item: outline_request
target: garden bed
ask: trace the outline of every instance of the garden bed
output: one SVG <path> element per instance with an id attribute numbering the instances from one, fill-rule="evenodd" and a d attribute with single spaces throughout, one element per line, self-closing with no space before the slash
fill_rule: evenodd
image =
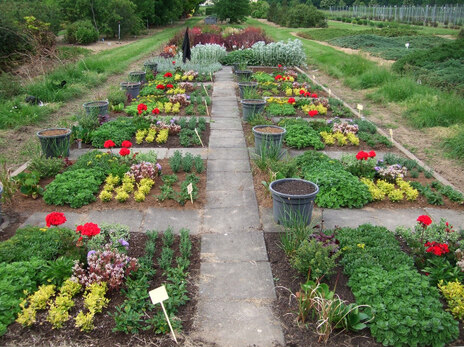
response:
<path id="1" fill-rule="evenodd" d="M 122 332 L 111 332 L 115 325 L 115 320 L 111 315 L 116 312 L 116 307 L 122 304 L 125 298 L 120 291 L 111 291 L 107 297 L 111 300 L 103 313 L 96 316 L 95 323 L 95 329 L 90 332 L 82 332 L 75 328 L 73 319 L 69 320 L 62 329 L 52 329 L 52 325 L 45 320 L 46 316 L 45 312 L 37 312 L 37 322 L 29 328 L 24 328 L 18 323 L 14 323 L 9 326 L 6 334 L 0 338 L 0 344 L 5 345 L 47 345 L 51 343 L 56 344 L 74 345 L 78 340 L 80 344 L 91 345 L 97 344 L 101 346 L 130 345 L 141 345 L 155 344 L 159 346 L 175 346 L 175 342 L 167 335 L 157 335 L 151 330 L 141 331 L 137 334 L 126 334 Z M 196 297 L 198 290 L 197 284 L 200 268 L 200 237 L 190 236 L 192 243 L 192 250 L 190 259 L 189 274 L 186 282 L 187 294 L 189 299 L 188 303 L 180 308 L 177 315 L 182 323 L 182 332 L 176 335 L 181 344 L 185 337 L 193 328 L 193 321 L 196 309 Z M 129 257 L 141 258 L 145 253 L 145 244 L 147 240 L 146 234 L 140 233 L 130 233 L 131 239 L 128 253 Z M 165 284 L 165 277 L 161 275 L 163 271 L 156 260 L 161 256 L 161 249 L 160 245 L 156 250 L 153 257 L 153 265 L 158 275 L 149 281 L 149 288 L 153 289 Z M 83 307 L 83 301 L 76 300 L 76 306 L 71 309 L 70 314 L 73 318 Z M 179 238 L 177 235 L 171 248 L 175 250 L 174 257 L 180 256 L 179 249 Z M 154 311 L 159 312 L 161 309 L 158 304 L 156 310 L 145 314 L 152 316 Z M 162 245 L 161 235 L 158 235 L 157 244 Z"/>

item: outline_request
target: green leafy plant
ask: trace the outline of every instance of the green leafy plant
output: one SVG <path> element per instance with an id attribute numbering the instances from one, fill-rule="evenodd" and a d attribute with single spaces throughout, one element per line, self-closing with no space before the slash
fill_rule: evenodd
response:
<path id="1" fill-rule="evenodd" d="M 180 170 L 182 166 L 182 158 L 183 160 L 182 154 L 180 151 L 176 150 L 173 155 L 169 160 L 169 163 L 173 172 L 177 174 Z"/>
<path id="2" fill-rule="evenodd" d="M 23 194 L 31 197 L 35 199 L 44 194 L 44 190 L 39 184 L 40 178 L 40 174 L 37 172 L 22 172 L 13 178 L 14 182 L 16 183 L 19 188 L 19 191 Z"/>
<path id="3" fill-rule="evenodd" d="M 182 161 L 182 167 L 183 171 L 188 173 L 192 171 L 192 169 L 194 162 L 194 158 L 192 154 L 190 153 L 186 153 L 183 158 Z"/>
<path id="4" fill-rule="evenodd" d="M 194 163 L 195 171 L 200 174 L 204 171 L 204 164 L 203 160 L 200 155 L 196 155 L 194 159 Z"/>
<path id="5" fill-rule="evenodd" d="M 287 131 L 284 141 L 288 146 L 300 149 L 305 148 L 310 146 L 317 150 L 323 149 L 325 146 L 321 140 L 318 132 L 311 128 L 311 126 L 306 121 L 301 121 L 297 124 L 290 124 L 286 123 L 285 127 Z"/>
<path id="6" fill-rule="evenodd" d="M 62 158 L 50 157 L 48 158 L 44 156 L 34 156 L 30 161 L 28 166 L 28 170 L 32 172 L 37 172 L 41 178 L 53 177 L 59 173 L 63 170 L 65 166 L 65 162 Z"/>

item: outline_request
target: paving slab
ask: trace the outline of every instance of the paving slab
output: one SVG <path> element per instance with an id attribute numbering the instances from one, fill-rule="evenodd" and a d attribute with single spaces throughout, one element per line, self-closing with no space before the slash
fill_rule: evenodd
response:
<path id="1" fill-rule="evenodd" d="M 230 300 L 239 299 L 268 299 L 272 300 L 276 298 L 271 269 L 269 262 L 261 262 L 249 261 L 251 262 L 217 263 L 210 263 L 202 262 L 200 270 L 201 275 L 199 285 L 199 290 L 200 296 L 204 296 L 211 300 L 218 299 L 226 299 Z"/>
<path id="2" fill-rule="evenodd" d="M 258 301 L 240 301 L 218 300 L 209 300 L 206 298 L 200 298 L 198 305 L 198 313 L 201 318 L 198 323 L 201 334 L 201 338 L 213 344 L 224 347 L 250 346 L 261 347 L 281 346 L 285 345 L 282 329 L 278 320 L 274 317 L 271 305 Z"/>
<path id="3" fill-rule="evenodd" d="M 209 160 L 207 165 L 208 171 L 217 172 L 251 172 L 250 165 L 248 160 L 225 160 L 219 159 L 217 160 Z"/>
<path id="4" fill-rule="evenodd" d="M 451 210 L 447 209 L 433 208 L 423 208 L 432 219 L 434 223 L 439 222 L 442 217 L 447 221 L 453 226 L 455 230 L 464 230 L 464 211 Z"/>
<path id="5" fill-rule="evenodd" d="M 212 119 L 224 117 L 224 118 L 239 117 L 240 114 L 237 105 L 233 106 L 234 105 L 230 105 L 214 104 L 214 101 L 211 112 L 211 115 Z"/>
<path id="6" fill-rule="evenodd" d="M 222 233 L 221 234 L 234 232 L 236 233 L 240 232 L 257 230 L 260 226 L 260 222 L 258 214 L 254 209 L 251 209 L 246 206 L 240 206 L 242 207 L 220 208 L 210 208 L 204 210 L 204 232 Z"/>
<path id="7" fill-rule="evenodd" d="M 181 228 L 189 229 L 192 235 L 199 234 L 201 230 L 202 214 L 200 210 L 183 210 L 177 209 L 155 208 L 150 208 L 145 211 L 144 219 L 142 225 L 142 231 L 144 232 L 148 230 L 155 230 L 162 232 L 166 230 L 170 227 L 172 227 L 174 233 L 178 234 Z"/>
<path id="8" fill-rule="evenodd" d="M 169 158 L 173 156 L 176 151 L 178 151 L 184 155 L 187 153 L 191 153 L 194 156 L 200 155 L 202 159 L 207 159 L 208 157 L 208 148 L 204 147 L 206 148 L 172 148 L 168 150 L 166 154 L 166 158 Z"/>
<path id="9" fill-rule="evenodd" d="M 210 136 L 209 143 L 209 147 L 212 148 L 246 148 L 246 144 L 244 136 L 243 137 L 243 133 L 241 137 L 229 137 L 223 138 L 215 136 Z"/>
<path id="10" fill-rule="evenodd" d="M 240 131 L 243 129 L 242 124 L 238 117 L 224 118 L 226 117 L 222 118 L 217 118 L 210 123 L 210 127 L 211 131 L 220 130 L 225 130 Z"/>
<path id="11" fill-rule="evenodd" d="M 416 223 L 418 216 L 426 214 L 426 210 L 419 208 L 397 209 L 386 209 L 364 208 L 362 209 L 324 209 L 323 211 L 324 229 L 332 229 L 337 226 L 354 228 L 367 223 L 378 226 L 383 226 L 392 231 L 393 231 L 399 226 L 413 227 Z"/>
<path id="12" fill-rule="evenodd" d="M 268 261 L 267 253 L 263 235 L 263 233 L 257 232 L 243 232 L 245 233 L 213 234 L 203 234 L 201 237 L 201 258 L 202 262 L 216 263 L 219 262 L 235 262 Z"/>
<path id="13" fill-rule="evenodd" d="M 65 228 L 75 229 L 77 225 L 80 225 L 84 223 L 89 221 L 86 214 L 82 214 L 71 212 L 64 212 L 65 216 L 67 220 L 66 223 L 62 224 L 61 227 L 67 227 Z M 46 226 L 45 217 L 51 212 L 35 212 L 31 214 L 21 226 L 21 228 L 27 226 L 27 225 L 44 227 Z M 55 211 L 59 212 L 59 206 Z"/>
<path id="14" fill-rule="evenodd" d="M 232 190 L 238 190 L 242 191 L 246 189 L 250 190 L 254 190 L 253 180 L 249 172 L 223 172 L 213 171 L 207 170 L 207 180 L 206 187 L 207 191 L 211 191 L 221 189 L 227 187 Z"/>
<path id="15" fill-rule="evenodd" d="M 258 208 L 255 194 L 252 189 L 232 189 L 224 190 L 225 187 L 215 186 L 215 189 L 222 189 L 220 190 L 207 190 L 206 195 L 207 199 L 206 208 L 220 208 L 241 206 L 245 206 L 249 208 L 255 209 L 257 212 Z"/>
<path id="16" fill-rule="evenodd" d="M 274 220 L 273 215 L 273 211 L 272 207 L 270 208 L 263 207 L 259 207 L 260 215 L 262 226 L 263 232 L 282 232 L 285 230 L 283 226 L 278 224 Z M 322 220 L 322 214 L 323 210 L 314 206 L 312 216 L 312 221 L 319 224 Z"/>
<path id="17" fill-rule="evenodd" d="M 137 232 L 145 232 L 141 228 L 142 221 L 144 217 L 144 212 L 140 210 L 132 209 L 125 209 L 123 210 L 110 210 L 92 211 L 88 213 L 87 220 L 86 222 L 90 222 L 98 224 L 104 224 L 102 223 L 113 224 L 118 224 L 125 225 L 129 227 L 130 231 Z"/>
<path id="18" fill-rule="evenodd" d="M 208 158 L 211 160 L 221 160 L 219 159 L 226 160 L 248 160 L 249 156 L 247 150 L 243 148 L 209 148 Z"/>
<path id="19" fill-rule="evenodd" d="M 210 142 L 212 138 L 219 138 L 224 140 L 225 139 L 231 138 L 236 139 L 243 139 L 244 137 L 243 131 L 242 129 L 238 130 L 226 129 L 215 129 L 217 130 L 212 130 L 210 134 Z"/>

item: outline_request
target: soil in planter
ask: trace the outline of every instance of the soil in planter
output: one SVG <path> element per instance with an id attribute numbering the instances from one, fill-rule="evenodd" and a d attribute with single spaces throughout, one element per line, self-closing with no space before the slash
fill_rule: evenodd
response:
<path id="1" fill-rule="evenodd" d="M 314 193 L 316 189 L 314 185 L 304 182 L 296 180 L 290 181 L 284 181 L 273 185 L 273 189 L 278 192 L 283 194 L 294 195 L 306 195 Z"/>
<path id="2" fill-rule="evenodd" d="M 272 127 L 261 127 L 259 128 L 255 128 L 255 131 L 260 133 L 275 134 L 283 133 L 284 131 L 283 129 Z"/>
<path id="3" fill-rule="evenodd" d="M 65 135 L 69 133 L 69 130 L 65 129 L 49 129 L 51 130 L 47 130 L 41 131 L 40 130 L 39 135 L 44 136 L 54 136 Z"/>
<path id="4" fill-rule="evenodd" d="M 335 330 L 329 339 L 327 345 L 318 342 L 318 336 L 315 331 L 317 326 L 314 321 L 309 320 L 308 326 L 297 323 L 298 302 L 292 295 L 299 291 L 301 283 L 305 283 L 306 279 L 290 265 L 287 257 L 283 251 L 279 246 L 280 242 L 280 233 L 264 233 L 265 241 L 273 277 L 275 282 L 277 299 L 273 307 L 275 315 L 280 319 L 286 342 L 286 346 L 291 346 L 293 347 L 302 346 L 381 346 L 370 336 L 368 328 L 362 331 L 357 333 L 346 331 Z M 354 297 L 350 289 L 347 285 L 348 277 L 344 275 L 341 266 L 338 266 L 335 273 L 327 283 L 330 289 L 335 291 L 340 298 L 349 302 L 355 302 Z"/>
<path id="5" fill-rule="evenodd" d="M 160 346 L 179 346 L 167 335 L 155 335 L 152 330 L 142 331 L 136 335 L 126 334 L 119 332 L 111 332 L 115 325 L 114 319 L 107 313 L 116 313 L 116 307 L 122 304 L 125 298 L 120 291 L 109 292 L 110 303 L 106 309 L 95 317 L 95 329 L 87 334 L 74 327 L 74 319 L 70 319 L 62 329 L 52 329 L 51 325 L 46 321 L 46 314 L 43 310 L 38 312 L 37 321 L 43 324 L 36 323 L 30 328 L 24 328 L 18 323 L 14 323 L 9 326 L 8 331 L 0 340 L 0 345 L 20 345 L 24 346 L 65 345 L 73 346 L 77 345 L 110 347 L 117 346 L 153 345 Z M 194 314 L 196 310 L 198 287 L 197 285 L 200 267 L 200 238 L 196 236 L 191 236 L 192 244 L 192 250 L 191 263 L 188 270 L 189 274 L 186 282 L 188 294 L 190 301 L 179 309 L 177 316 L 182 322 L 183 331 L 175 333 L 181 345 L 210 346 L 200 341 L 188 339 L 188 334 L 193 331 Z M 144 255 L 144 250 L 147 237 L 142 233 L 131 232 L 129 256 L 138 258 Z M 163 271 L 157 264 L 157 260 L 160 256 L 162 243 L 159 235 L 157 242 L 156 252 L 153 258 L 156 270 L 156 275 L 150 282 L 150 289 L 157 288 L 163 284 L 164 279 L 161 275 Z M 75 317 L 78 311 L 83 308 L 83 300 L 76 300 L 76 305 L 70 312 L 71 317 Z M 175 251 L 173 259 L 179 256 L 179 237 L 176 235 L 173 247 Z"/>

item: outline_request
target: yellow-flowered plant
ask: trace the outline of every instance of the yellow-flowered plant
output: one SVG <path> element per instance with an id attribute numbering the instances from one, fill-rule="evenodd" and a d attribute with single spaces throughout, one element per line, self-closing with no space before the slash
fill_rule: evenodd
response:
<path id="1" fill-rule="evenodd" d="M 167 89 L 169 90 L 165 93 L 170 95 L 181 94 L 185 94 L 185 89 L 179 88 L 170 88 L 172 89 Z"/>
<path id="2" fill-rule="evenodd" d="M 162 143 L 166 143 L 168 138 L 169 130 L 167 129 L 161 129 L 156 138 L 156 141 L 158 144 Z"/>
<path id="3" fill-rule="evenodd" d="M 380 201 L 385 199 L 385 193 L 377 187 L 375 183 L 370 179 L 366 178 L 360 178 L 361 182 L 365 184 L 368 188 L 373 200 L 376 201 Z"/>
<path id="4" fill-rule="evenodd" d="M 438 286 L 448 304 L 448 309 L 455 318 L 462 320 L 464 320 L 464 287 L 456 278 L 456 281 L 445 284 L 443 280 L 440 280 Z"/>
<path id="5" fill-rule="evenodd" d="M 177 81 L 181 80 L 182 76 L 179 74 L 175 74 L 174 79 L 176 81 Z"/>

